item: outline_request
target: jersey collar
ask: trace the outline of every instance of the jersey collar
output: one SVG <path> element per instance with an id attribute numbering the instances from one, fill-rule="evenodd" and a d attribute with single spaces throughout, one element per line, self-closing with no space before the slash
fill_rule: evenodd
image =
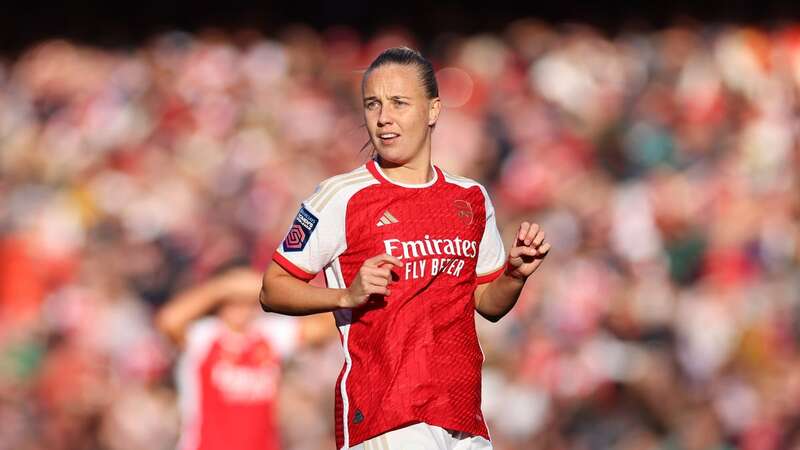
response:
<path id="1" fill-rule="evenodd" d="M 371 159 L 366 165 L 367 168 L 377 180 L 382 183 L 395 185 L 400 187 L 409 188 L 426 188 L 434 185 L 441 179 L 443 179 L 443 174 L 441 174 L 439 168 L 432 164 L 431 167 L 433 170 L 433 178 L 426 183 L 416 184 L 403 183 L 392 180 L 387 176 L 384 173 L 375 159 Z"/>

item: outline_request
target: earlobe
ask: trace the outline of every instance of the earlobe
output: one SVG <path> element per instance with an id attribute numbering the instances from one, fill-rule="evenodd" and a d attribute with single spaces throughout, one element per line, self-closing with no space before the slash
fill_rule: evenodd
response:
<path id="1" fill-rule="evenodd" d="M 432 100 L 429 111 L 429 121 L 428 126 L 434 126 L 437 122 L 440 110 L 441 103 L 439 97 Z"/>

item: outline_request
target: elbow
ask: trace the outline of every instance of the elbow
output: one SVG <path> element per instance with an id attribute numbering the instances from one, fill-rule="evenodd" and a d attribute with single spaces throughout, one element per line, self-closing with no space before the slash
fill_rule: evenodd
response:
<path id="1" fill-rule="evenodd" d="M 156 315 L 154 319 L 154 323 L 157 330 L 163 334 L 169 335 L 173 334 L 174 327 L 165 311 L 161 309 Z"/>
<path id="2" fill-rule="evenodd" d="M 496 323 L 507 314 L 508 310 L 499 308 L 485 297 L 484 292 L 475 292 L 475 310 L 485 319 L 493 323 Z"/>
<path id="3" fill-rule="evenodd" d="M 496 323 L 500 321 L 500 319 L 504 316 L 500 315 L 495 315 L 497 316 L 488 316 L 487 319 L 489 321 L 492 323 Z"/>
<path id="4" fill-rule="evenodd" d="M 505 313 L 501 314 L 489 314 L 481 313 L 482 316 L 487 320 L 492 323 L 496 323 L 500 321 L 505 315 Z"/>
<path id="5" fill-rule="evenodd" d="M 501 319 L 510 311 L 510 308 L 499 308 L 494 305 L 489 305 L 481 304 L 479 301 L 476 305 L 476 311 L 485 319 L 493 323 L 497 323 Z"/>
<path id="6" fill-rule="evenodd" d="M 155 326 L 158 331 L 175 343 L 180 343 L 182 335 L 181 329 L 168 314 L 161 312 L 155 316 Z"/>
<path id="7" fill-rule="evenodd" d="M 267 313 L 272 312 L 276 312 L 269 305 L 266 287 L 263 283 L 261 289 L 259 293 L 259 303 L 262 310 Z"/>

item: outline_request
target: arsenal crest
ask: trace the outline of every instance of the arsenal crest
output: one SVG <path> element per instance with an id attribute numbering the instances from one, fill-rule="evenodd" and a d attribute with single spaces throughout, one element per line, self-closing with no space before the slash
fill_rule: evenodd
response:
<path id="1" fill-rule="evenodd" d="M 467 201 L 463 200 L 457 200 L 454 202 L 458 217 L 463 221 L 465 225 L 470 226 L 473 222 L 473 213 L 471 205 Z"/>

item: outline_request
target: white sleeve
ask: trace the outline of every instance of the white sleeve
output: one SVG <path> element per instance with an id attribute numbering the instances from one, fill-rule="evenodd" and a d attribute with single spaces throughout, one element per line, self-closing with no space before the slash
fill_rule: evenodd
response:
<path id="1" fill-rule="evenodd" d="M 313 197 L 303 202 L 297 215 L 289 229 L 286 236 L 274 254 L 273 259 L 282 267 L 297 278 L 306 281 L 313 279 L 323 268 L 341 254 L 346 249 L 345 222 L 345 206 L 339 201 L 331 202 L 323 207 L 314 208 Z"/>
<path id="2" fill-rule="evenodd" d="M 268 314 L 257 319 L 256 325 L 258 330 L 270 344 L 275 351 L 279 354 L 281 358 L 285 358 L 294 352 L 300 344 L 300 320 L 295 317 L 273 314 Z"/>
<path id="3" fill-rule="evenodd" d="M 218 336 L 221 324 L 218 318 L 209 316 L 200 319 L 193 322 L 187 329 L 185 337 L 185 341 L 186 353 L 194 355 L 206 353 L 216 337 Z"/>
<path id="4" fill-rule="evenodd" d="M 485 189 L 481 186 L 485 199 L 486 218 L 484 232 L 480 243 L 477 263 L 476 267 L 477 283 L 480 284 L 487 283 L 492 281 L 502 274 L 506 261 L 506 255 L 502 239 L 496 223 L 494 207 Z"/>

